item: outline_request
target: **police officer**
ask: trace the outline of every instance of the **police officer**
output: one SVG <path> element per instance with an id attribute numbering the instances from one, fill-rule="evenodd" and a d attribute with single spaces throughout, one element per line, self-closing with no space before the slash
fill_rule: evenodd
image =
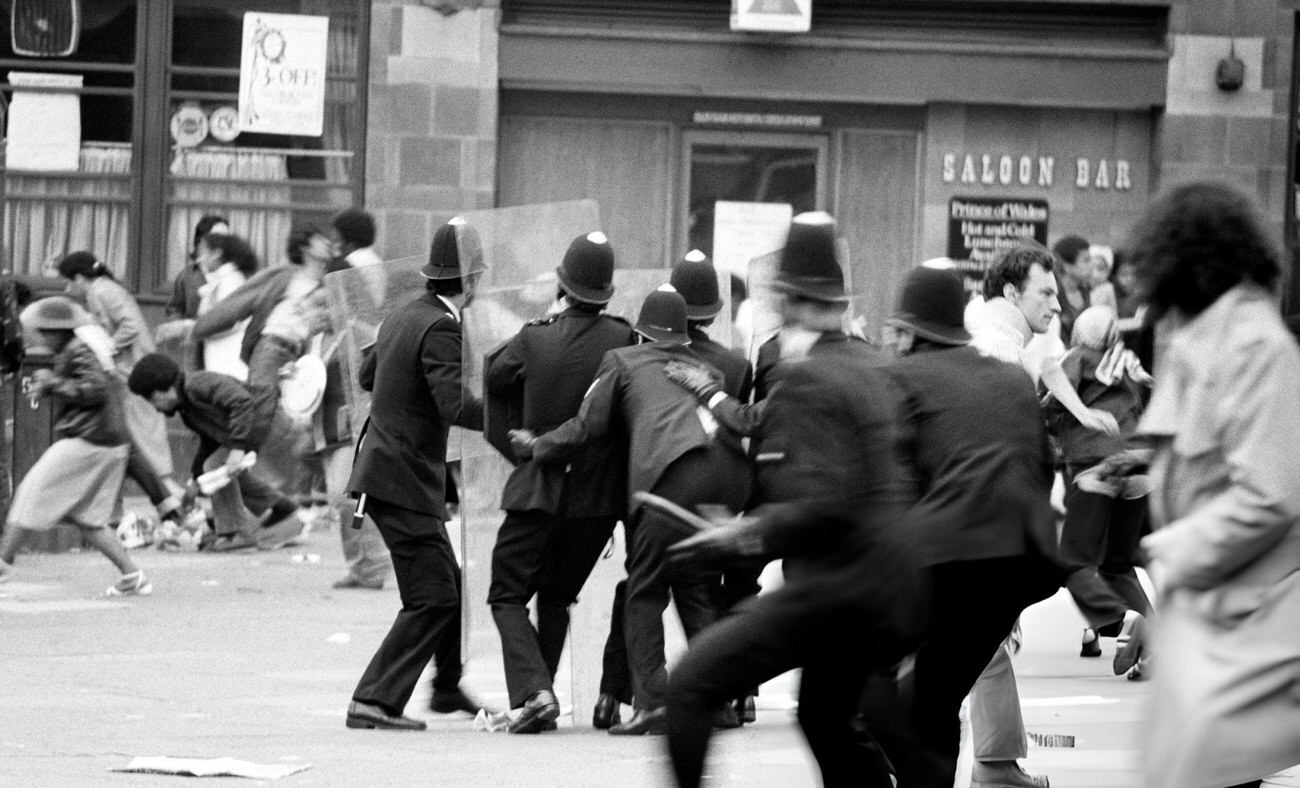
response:
<path id="1" fill-rule="evenodd" d="M 404 709 L 424 667 L 433 657 L 436 666 L 431 707 L 435 712 L 477 711 L 477 706 L 461 690 L 461 575 L 446 529 L 446 448 L 450 425 L 481 431 L 483 424 L 483 403 L 463 388 L 461 374 L 462 348 L 461 310 L 472 301 L 476 282 L 484 267 L 480 253 L 462 261 L 458 246 L 471 250 L 475 236 L 460 220 L 455 219 L 435 231 L 429 262 L 420 270 L 426 281 L 426 293 L 393 311 L 381 324 L 374 351 L 361 368 L 361 385 L 373 392 L 371 412 L 362 433 L 348 489 L 358 498 L 358 514 L 370 514 L 390 551 L 403 607 L 353 692 L 346 723 L 349 728 L 425 730 L 425 722 L 404 716 Z"/>
<path id="2" fill-rule="evenodd" d="M 501 640 L 507 687 L 512 708 L 523 708 L 508 730 L 512 733 L 534 733 L 551 728 L 560 710 L 552 686 L 569 626 L 569 611 L 626 507 L 626 448 L 622 440 L 590 444 L 561 463 L 526 459 L 513 470 L 502 491 L 502 507 L 506 512 L 492 555 L 492 573 L 488 599 Z M 614 254 L 604 234 L 596 232 L 574 238 L 556 272 L 563 311 L 525 325 L 492 360 L 485 375 L 489 398 L 509 397 L 522 388 L 522 426 L 541 436 L 576 415 L 606 351 L 633 344 L 635 335 L 626 320 L 602 313 L 613 294 Z M 537 595 L 537 627 L 534 631 L 527 605 Z"/>
<path id="3" fill-rule="evenodd" d="M 826 213 L 795 216 L 779 265 L 776 285 L 784 294 L 781 345 L 782 382 L 767 398 L 755 437 L 758 496 L 768 503 L 748 522 L 719 526 L 679 543 L 671 551 L 683 560 L 720 564 L 746 557 L 784 557 L 799 569 L 787 573 L 787 584 L 696 637 L 671 676 L 668 706 L 669 748 L 678 785 L 694 788 L 701 784 L 714 709 L 751 687 L 794 667 L 803 667 L 798 718 L 826 786 L 892 786 L 887 760 L 854 729 L 859 696 L 871 673 L 889 668 L 915 647 L 922 627 L 923 578 L 897 520 L 907 494 L 894 461 L 896 399 L 875 355 L 866 344 L 840 331 L 847 295 L 835 253 L 834 222 Z"/>
<path id="4" fill-rule="evenodd" d="M 683 297 L 686 305 L 687 332 L 691 354 L 722 374 L 721 383 L 714 381 L 701 371 L 710 386 L 742 402 L 748 402 L 753 380 L 752 367 L 743 355 L 714 341 L 706 331 L 723 308 L 715 269 L 708 257 L 699 250 L 691 250 L 671 271 L 669 284 Z M 604 649 L 600 693 L 593 715 L 593 727 L 606 730 L 620 721 L 619 706 L 632 700 L 631 675 L 627 667 L 628 657 L 623 631 L 625 624 L 623 608 L 626 597 L 626 581 L 620 581 L 615 588 L 610 630 Z M 716 604 L 720 614 L 759 592 L 758 578 L 763 566 L 754 563 L 729 567 L 724 570 Z M 737 700 L 735 713 L 721 712 L 717 721 L 720 727 L 737 727 L 743 722 L 754 722 L 755 709 L 753 689 Z M 683 362 L 673 362 L 667 369 L 682 366 Z M 702 369 L 689 364 L 688 369 Z"/>
<path id="5" fill-rule="evenodd" d="M 523 430 L 517 437 L 520 446 L 542 460 L 563 459 L 582 446 L 624 428 L 629 433 L 628 491 L 650 491 L 686 507 L 712 502 L 737 510 L 748 497 L 750 476 L 748 464 L 738 444 L 719 439 L 717 424 L 700 411 L 693 396 L 667 379 L 663 367 L 672 360 L 699 361 L 688 348 L 685 301 L 671 286 L 666 285 L 646 296 L 635 329 L 649 341 L 642 345 L 608 351 L 576 417 L 538 438 Z M 664 565 L 665 549 L 684 535 L 678 526 L 656 511 L 636 506 L 628 517 L 627 595 L 624 609 L 625 629 L 633 679 L 634 717 L 608 728 L 612 735 L 662 734 L 665 730 L 665 694 L 667 679 L 662 616 L 671 596 L 689 640 L 715 620 L 714 588 L 717 574 L 699 571 L 669 572 Z"/>

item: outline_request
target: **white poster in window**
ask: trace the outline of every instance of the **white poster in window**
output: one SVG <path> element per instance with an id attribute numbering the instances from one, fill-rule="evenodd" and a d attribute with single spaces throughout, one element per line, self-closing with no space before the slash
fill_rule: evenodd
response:
<path id="1" fill-rule="evenodd" d="M 244 17 L 239 104 L 239 131 L 304 136 L 321 136 L 323 129 L 328 41 L 328 17 L 254 12 L 246 12 Z"/>
<path id="2" fill-rule="evenodd" d="M 715 205 L 713 256 L 715 268 L 746 278 L 750 260 L 783 248 L 793 213 L 792 206 L 785 203 L 772 203 L 717 201 Z"/>
<path id="3" fill-rule="evenodd" d="M 79 95 L 72 92 L 53 92 L 42 89 L 55 88 L 61 91 L 82 88 L 83 75 L 21 72 L 10 71 L 8 77 L 14 89 L 9 111 L 6 138 L 6 167 L 12 170 L 41 171 L 78 171 L 80 162 L 81 132 Z"/>

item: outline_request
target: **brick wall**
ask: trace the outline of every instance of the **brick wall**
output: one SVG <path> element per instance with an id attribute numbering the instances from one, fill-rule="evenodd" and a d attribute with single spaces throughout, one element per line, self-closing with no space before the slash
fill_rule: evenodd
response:
<path id="1" fill-rule="evenodd" d="M 1288 183 L 1287 160 L 1295 11 L 1277 0 L 1178 0 L 1171 8 L 1170 35 L 1173 51 L 1169 67 L 1167 108 L 1157 127 L 1155 160 L 1159 162 L 1158 185 L 1163 188 L 1192 179 L 1222 179 L 1255 194 L 1267 213 L 1278 241 L 1283 238 Z M 1245 82 L 1239 90 L 1225 93 L 1215 85 L 1216 64 L 1232 50 L 1245 64 Z"/>
<path id="2" fill-rule="evenodd" d="M 366 206 L 378 219 L 380 252 L 389 258 L 426 253 L 435 228 L 460 211 L 494 206 L 498 90 L 497 67 L 499 1 L 372 0 L 369 101 L 366 148 Z"/>

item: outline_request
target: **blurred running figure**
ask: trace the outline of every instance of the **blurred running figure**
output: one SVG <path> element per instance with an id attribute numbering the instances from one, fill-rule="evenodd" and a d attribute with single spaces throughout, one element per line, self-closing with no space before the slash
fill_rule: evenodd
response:
<path id="1" fill-rule="evenodd" d="M 1300 384 L 1300 352 L 1279 316 L 1276 298 L 1281 269 L 1268 225 L 1252 202 L 1228 185 L 1194 182 L 1158 198 L 1135 228 L 1133 255 L 1142 289 L 1170 338 L 1158 364 L 1154 393 L 1137 431 L 1153 440 L 1153 533 L 1143 540 L 1150 572 L 1162 600 L 1155 622 L 1153 647 L 1163 658 L 1153 677 L 1145 757 L 1146 785 L 1156 788 L 1213 788 L 1260 785 L 1261 778 L 1300 762 L 1300 453 L 1300 423 L 1293 401 Z"/>
<path id="2" fill-rule="evenodd" d="M 32 467 L 16 490 L 0 545 L 0 583 L 9 578 L 13 559 L 29 531 L 46 530 L 65 522 L 78 526 L 84 539 L 110 560 L 123 575 L 106 593 L 111 596 L 151 594 L 152 584 L 130 558 L 113 530 L 106 527 L 114 513 L 125 474 L 130 440 L 124 420 L 121 388 L 90 347 L 73 333 L 86 320 L 85 313 L 71 299 L 55 296 L 33 303 L 21 315 L 25 327 L 38 334 L 43 344 L 55 353 L 52 369 L 34 372 L 32 394 L 55 398 L 55 440 Z"/>

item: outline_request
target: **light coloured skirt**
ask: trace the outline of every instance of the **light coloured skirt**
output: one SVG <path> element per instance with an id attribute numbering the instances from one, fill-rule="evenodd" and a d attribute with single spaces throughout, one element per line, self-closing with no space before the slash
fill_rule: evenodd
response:
<path id="1" fill-rule="evenodd" d="M 129 449 L 128 445 L 108 446 L 95 445 L 80 438 L 64 438 L 53 443 L 29 470 L 15 492 L 8 518 L 8 525 L 31 530 L 47 530 L 62 523 L 70 523 L 85 528 L 98 528 L 107 525 L 114 513 L 123 483 Z"/>

